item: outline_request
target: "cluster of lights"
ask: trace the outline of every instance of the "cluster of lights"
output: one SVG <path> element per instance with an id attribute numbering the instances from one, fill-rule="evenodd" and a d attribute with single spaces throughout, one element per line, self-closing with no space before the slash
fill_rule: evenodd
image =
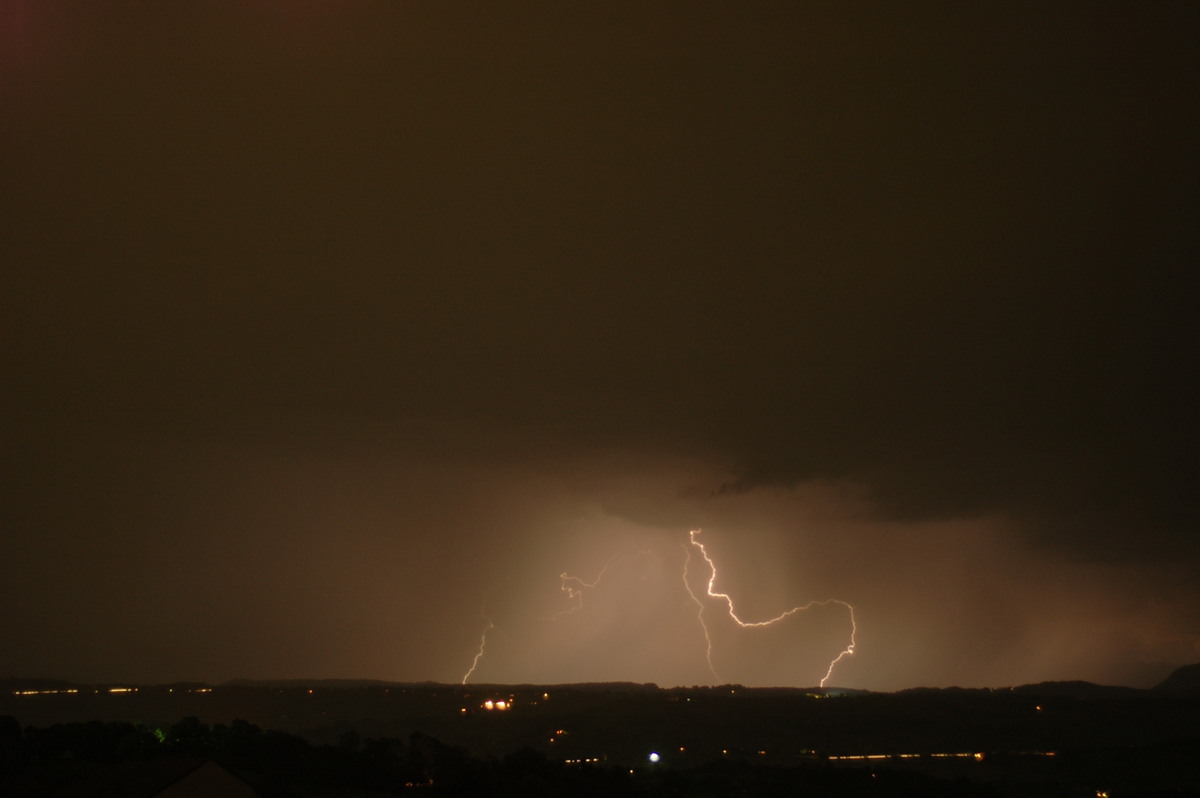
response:
<path id="1" fill-rule="evenodd" d="M 976 761 L 981 761 L 985 758 L 985 754 L 981 752 L 968 752 L 964 753 L 937 753 L 923 754 L 913 753 L 891 754 L 867 754 L 845 755 L 833 755 L 826 757 L 830 761 L 853 761 L 899 759 L 913 759 L 925 757 L 936 758 L 955 758 L 972 759 Z"/>
<path id="2" fill-rule="evenodd" d="M 76 694 L 80 691 L 76 688 L 70 688 L 68 689 L 32 690 L 14 690 L 12 694 L 16 696 L 47 695 Z M 132 693 L 138 692 L 140 688 L 134 687 L 111 687 L 103 691 L 111 694 Z M 96 688 L 93 693 L 97 694 L 102 691 Z"/>
<path id="3" fill-rule="evenodd" d="M 13 695 L 21 696 L 38 695 L 71 694 L 79 693 L 77 689 L 71 688 L 72 689 L 38 690 L 17 690 L 13 691 Z"/>
<path id="4" fill-rule="evenodd" d="M 488 699 L 481 704 L 482 708 L 489 711 L 506 711 L 511 708 L 511 704 L 509 701 L 502 699 L 496 700 Z"/>

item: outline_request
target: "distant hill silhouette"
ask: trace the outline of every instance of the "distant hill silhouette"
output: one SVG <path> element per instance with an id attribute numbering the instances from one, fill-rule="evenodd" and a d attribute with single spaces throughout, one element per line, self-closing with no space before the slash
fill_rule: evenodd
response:
<path id="1" fill-rule="evenodd" d="M 1072 681 L 1049 681 L 1010 687 L 992 688 L 973 688 L 953 687 L 937 688 L 925 687 L 913 688 L 897 691 L 895 695 L 907 696 L 934 695 L 980 696 L 1010 694 L 1034 697 L 1086 699 L 1124 698 L 1142 695 L 1145 691 L 1125 686 L 1102 685 L 1080 680 Z"/>
<path id="2" fill-rule="evenodd" d="M 1050 681 L 1013 687 L 1012 692 L 1024 695 L 1050 697 L 1065 697 L 1082 699 L 1119 698 L 1135 696 L 1143 692 L 1133 687 L 1102 685 L 1076 679 L 1075 681 Z"/>
<path id="3" fill-rule="evenodd" d="M 985 687 L 975 688 L 967 688 L 956 686 L 948 687 L 922 687 L 906 688 L 901 690 L 895 691 L 894 695 L 900 695 L 911 696 L 915 695 L 956 694 L 966 695 L 970 694 L 985 695 L 998 691 L 998 689 Z M 1010 688 L 998 688 L 1002 690 Z"/>
<path id="4" fill-rule="evenodd" d="M 425 686 L 437 685 L 435 682 L 407 683 L 368 679 L 257 679 L 235 678 L 222 683 L 221 686 L 230 687 L 277 688 L 289 689 L 318 687 L 328 689 L 333 688 L 344 689 L 380 687 Z"/>
<path id="5" fill-rule="evenodd" d="M 1153 688 L 1155 690 L 1170 692 L 1200 693 L 1200 663 L 1179 667 L 1167 677 L 1164 681 Z"/>
<path id="6" fill-rule="evenodd" d="M 10 692 L 18 690 L 55 690 L 68 689 L 79 686 L 67 680 L 33 677 L 9 677 L 0 678 L 0 691 Z"/>

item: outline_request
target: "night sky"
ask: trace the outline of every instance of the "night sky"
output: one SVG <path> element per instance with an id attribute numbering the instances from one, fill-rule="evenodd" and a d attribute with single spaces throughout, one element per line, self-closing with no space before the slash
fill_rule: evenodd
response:
<path id="1" fill-rule="evenodd" d="M 706 590 L 707 569 L 687 533 L 696 527 L 741 618 L 758 621 L 812 600 L 838 599 L 856 607 L 856 652 L 839 663 L 831 684 L 885 690 L 924 685 L 998 686 L 1067 678 L 1147 687 L 1200 655 L 1200 533 L 1196 268 L 1200 261 L 1200 4 L 1180 3 L 438 2 L 72 3 L 0 2 L 0 311 L 3 387 L 0 675 L 151 681 L 338 677 L 459 682 L 492 623 L 474 682 L 624 681 L 813 686 L 849 639 L 843 605 L 817 606 L 766 629 L 739 629 Z M 563 571 L 595 584 L 576 602 L 560 588 Z M 714 676 L 690 587 L 699 594 L 712 642 Z"/>

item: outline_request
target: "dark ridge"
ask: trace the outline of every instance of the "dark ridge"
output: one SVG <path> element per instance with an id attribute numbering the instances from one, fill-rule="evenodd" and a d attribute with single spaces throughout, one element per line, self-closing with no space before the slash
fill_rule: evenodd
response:
<path id="1" fill-rule="evenodd" d="M 1114 698 L 1125 698 L 1143 695 L 1145 691 L 1130 687 L 1101 685 L 1085 681 L 1049 681 L 1033 684 L 1024 685 L 1012 688 L 1012 692 L 1028 696 L 1051 697 L 1065 697 L 1083 699 Z"/>
<path id="2" fill-rule="evenodd" d="M 250 679 L 240 678 L 221 683 L 221 687 L 251 687 L 285 689 L 296 688 L 310 688 L 319 687 L 327 689 L 345 689 L 383 687 L 434 687 L 442 685 L 435 682 L 405 683 L 371 679 Z"/>
<path id="3" fill-rule="evenodd" d="M 1180 667 L 1170 674 L 1164 681 L 1152 688 L 1157 691 L 1193 693 L 1200 692 L 1200 663 Z"/>
<path id="4" fill-rule="evenodd" d="M 991 688 L 967 688 L 955 686 L 942 688 L 934 687 L 918 687 L 895 691 L 894 695 L 971 695 L 1012 694 L 1033 697 L 1042 697 L 1088 699 L 1130 698 L 1145 695 L 1148 691 L 1126 686 L 1102 685 L 1080 680 L 1073 681 L 1050 681 L 1009 687 Z"/>
<path id="5" fill-rule="evenodd" d="M 240 678 L 221 683 L 221 687 L 252 687 L 281 689 L 302 688 L 346 689 L 363 688 L 431 688 L 460 689 L 474 692 L 492 690 L 503 690 L 508 691 L 523 690 L 568 689 L 584 691 L 632 692 L 653 692 L 662 689 L 655 683 L 607 682 L 540 684 L 524 683 L 520 684 L 475 682 L 465 684 L 430 681 L 416 682 L 403 682 L 368 679 L 248 679 Z M 739 685 L 731 685 L 737 689 L 746 689 Z"/>
<path id="6" fill-rule="evenodd" d="M 971 695 L 980 694 L 989 694 L 997 691 L 990 688 L 967 688 L 955 686 L 945 687 L 946 688 L 930 687 L 919 687 L 911 688 L 895 691 L 894 695 L 911 695 L 944 694 Z M 1012 688 L 1001 688 L 1006 691 Z"/>
<path id="7" fill-rule="evenodd" d="M 334 689 L 400 688 L 431 688 L 462 689 L 473 692 L 492 690 L 497 691 L 567 690 L 639 693 L 689 691 L 736 692 L 760 695 L 872 695 L 877 691 L 842 687 L 749 687 L 739 684 L 703 685 L 661 687 L 654 683 L 615 682 L 555 683 L 548 684 L 471 682 L 466 685 L 434 681 L 404 682 L 375 679 L 324 678 L 312 679 L 259 679 L 237 678 L 215 684 L 197 681 L 179 681 L 149 684 L 130 681 L 100 682 L 85 682 L 51 678 L 0 676 L 0 693 L 24 690 L 103 689 L 138 685 L 143 689 L 196 689 L 217 687 L 239 687 L 285 689 L 315 688 Z M 985 694 L 1007 692 L 1030 696 L 1093 698 L 1133 697 L 1149 691 L 1125 686 L 1105 685 L 1079 680 L 1069 681 L 1049 681 L 1009 687 L 912 687 L 892 692 L 897 695 L 942 694 Z M 1151 690 L 1169 692 L 1200 692 L 1200 663 L 1179 667 Z"/>
<path id="8" fill-rule="evenodd" d="M 57 690 L 75 688 L 82 686 L 66 680 L 29 677 L 10 677 L 0 678 L 0 690 L 6 691 L 27 690 Z"/>
<path id="9" fill-rule="evenodd" d="M 663 690 L 657 684 L 651 683 L 616 682 L 598 682 L 543 684 L 519 684 L 481 683 L 462 685 L 445 685 L 449 687 L 461 688 L 474 691 L 483 690 L 511 691 L 520 690 L 571 690 L 583 692 L 648 693 Z"/>

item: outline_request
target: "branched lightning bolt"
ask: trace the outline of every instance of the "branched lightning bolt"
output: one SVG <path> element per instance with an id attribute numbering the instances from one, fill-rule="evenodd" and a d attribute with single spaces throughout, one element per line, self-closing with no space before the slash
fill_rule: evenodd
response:
<path id="1" fill-rule="evenodd" d="M 649 552 L 641 551 L 633 553 L 618 554 L 607 561 L 595 578 L 590 582 L 586 582 L 582 579 L 564 572 L 560 574 L 561 584 L 561 589 L 572 603 L 571 606 L 550 616 L 548 620 L 554 620 L 558 618 L 575 612 L 583 606 L 583 597 L 585 590 L 597 587 L 608 570 L 616 563 L 624 560 L 643 556 Z"/>
<path id="2" fill-rule="evenodd" d="M 685 553 L 685 558 L 682 575 L 685 589 L 697 608 L 697 618 L 703 631 L 706 643 L 706 658 L 709 669 L 716 681 L 721 681 L 716 671 L 712 661 L 712 642 L 708 627 L 703 618 L 703 604 L 690 585 L 688 577 L 688 571 L 691 559 L 691 547 L 683 546 Z"/>
<path id="3" fill-rule="evenodd" d="M 576 611 L 582 607 L 584 591 L 597 587 L 611 567 L 616 563 L 627 559 L 643 556 L 651 552 L 640 551 L 632 553 L 618 554 L 610 559 L 591 582 L 586 582 L 582 579 L 565 573 L 560 574 L 561 590 L 566 593 L 573 605 L 545 619 L 553 620 Z M 493 631 L 504 633 L 485 612 L 481 610 L 481 617 L 485 620 L 486 624 L 481 634 L 478 648 L 470 666 L 462 678 L 461 683 L 465 685 L 476 670 L 484 656 L 487 648 L 489 633 Z"/>
<path id="4" fill-rule="evenodd" d="M 700 529 L 689 531 L 689 543 L 698 549 L 710 569 L 710 576 L 707 583 L 706 596 L 725 601 L 730 618 L 742 628 L 759 628 L 769 626 L 814 606 L 825 606 L 831 604 L 839 604 L 849 611 L 851 628 L 849 644 L 830 663 L 826 672 L 819 684 L 822 688 L 831 677 L 835 666 L 844 658 L 854 653 L 857 629 L 854 608 L 848 603 L 838 599 L 816 600 L 789 609 L 772 618 L 762 621 L 745 621 L 737 615 L 731 596 L 716 590 L 717 568 L 702 543 L 697 539 Z M 711 659 L 712 646 L 708 628 L 703 617 L 703 604 L 693 591 L 687 581 L 687 567 L 690 560 L 690 550 L 684 566 L 684 582 L 689 594 L 699 608 L 697 616 L 703 628 L 708 646 L 708 661 L 710 670 L 715 674 Z"/>
<path id="5" fill-rule="evenodd" d="M 473 659 L 471 666 L 464 675 L 461 684 L 466 685 L 469 679 L 476 669 L 485 652 L 488 634 L 491 630 L 495 629 L 495 625 L 490 617 L 482 613 L 481 614 L 486 622 L 486 625 L 482 632 L 478 649 Z"/>
<path id="6" fill-rule="evenodd" d="M 696 617 L 704 634 L 706 646 L 706 662 L 715 680 L 721 680 L 713 663 L 713 640 L 704 616 L 705 604 L 703 598 L 719 599 L 725 603 L 729 617 L 741 628 L 759 628 L 773 625 L 815 606 L 840 605 L 848 610 L 850 623 L 850 637 L 847 646 L 831 660 L 819 684 L 823 688 L 832 676 L 836 666 L 845 658 L 855 653 L 857 628 L 855 609 L 851 604 L 839 599 L 814 600 L 791 608 L 769 619 L 760 621 L 747 621 L 737 614 L 732 596 L 716 589 L 717 566 L 698 537 L 702 530 L 696 529 L 689 532 L 689 545 L 682 546 L 685 556 L 682 573 L 682 580 L 686 591 L 696 608 Z M 584 592 L 598 586 L 612 567 L 618 562 L 654 553 L 644 550 L 638 552 L 618 554 L 607 561 L 591 582 L 564 572 L 560 574 L 560 590 L 567 595 L 570 606 L 545 619 L 551 621 L 582 609 Z M 462 684 L 466 685 L 484 657 L 490 632 L 499 630 L 491 618 L 481 610 L 481 616 L 486 623 L 481 633 L 478 647 L 470 667 L 462 678 Z M 705 593 L 701 596 L 692 587 L 690 573 L 693 547 L 699 551 L 710 571 Z"/>
<path id="7" fill-rule="evenodd" d="M 822 603 L 837 603 L 846 607 L 849 612 L 851 627 L 850 641 L 845 649 L 836 656 L 830 663 L 826 673 L 819 684 L 823 688 L 832 675 L 835 666 L 846 656 L 853 655 L 856 643 L 856 637 L 857 627 L 854 607 L 848 603 L 837 600 L 831 600 Z"/>

